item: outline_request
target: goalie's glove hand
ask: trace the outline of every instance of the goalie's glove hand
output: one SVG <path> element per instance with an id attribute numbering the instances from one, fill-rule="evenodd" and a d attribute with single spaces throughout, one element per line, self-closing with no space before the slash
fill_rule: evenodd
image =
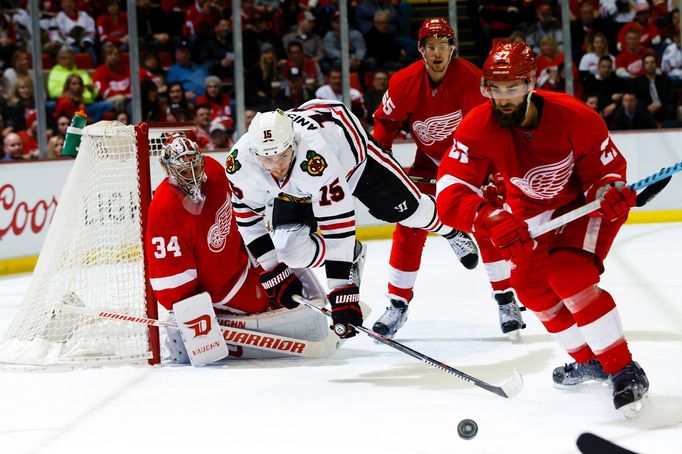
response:
<path id="1" fill-rule="evenodd" d="M 359 288 L 354 285 L 350 285 L 332 290 L 328 295 L 328 299 L 332 307 L 332 329 L 340 338 L 349 338 L 354 336 L 358 333 L 349 325 L 361 325 L 363 321 L 363 317 L 359 302 Z"/>
<path id="2" fill-rule="evenodd" d="M 291 269 L 285 264 L 280 262 L 272 270 L 263 272 L 259 276 L 261 284 L 263 285 L 271 302 L 281 307 L 292 309 L 300 305 L 293 300 L 293 296 L 302 294 L 303 287 L 301 282 Z"/>
<path id="3" fill-rule="evenodd" d="M 521 259 L 531 254 L 537 244 L 530 234 L 527 223 L 506 210 L 496 209 L 484 204 L 479 210 L 474 221 L 474 231 L 482 235 L 488 236 L 493 244 L 498 248 L 505 258 L 510 259 Z"/>
<path id="4" fill-rule="evenodd" d="M 598 189 L 596 195 L 597 199 L 601 198 L 600 208 L 597 212 L 600 216 L 609 221 L 614 222 L 629 213 L 631 207 L 635 206 L 637 196 L 636 191 L 627 186 L 621 181 L 617 181 L 603 186 Z"/>

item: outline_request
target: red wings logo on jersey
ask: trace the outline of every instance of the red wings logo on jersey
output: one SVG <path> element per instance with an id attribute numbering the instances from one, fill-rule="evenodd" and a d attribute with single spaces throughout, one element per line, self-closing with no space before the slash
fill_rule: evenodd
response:
<path id="1" fill-rule="evenodd" d="M 434 143 L 451 137 L 462 119 L 462 114 L 461 109 L 450 113 L 439 116 L 431 117 L 423 121 L 415 121 L 412 126 L 414 132 L 420 141 L 425 145 L 430 145 Z"/>
<path id="2" fill-rule="evenodd" d="M 232 205 L 229 197 L 227 197 L 225 202 L 217 212 L 215 218 L 215 222 L 209 229 L 207 237 L 208 248 L 213 252 L 221 252 L 224 248 L 226 243 L 226 239 L 230 232 L 232 217 Z"/>
<path id="3" fill-rule="evenodd" d="M 569 153 L 562 161 L 555 163 L 536 167 L 526 172 L 523 178 L 513 177 L 509 181 L 519 188 L 528 196 L 534 199 L 542 200 L 551 199 L 561 192 L 571 176 L 574 164 L 573 154 Z"/>

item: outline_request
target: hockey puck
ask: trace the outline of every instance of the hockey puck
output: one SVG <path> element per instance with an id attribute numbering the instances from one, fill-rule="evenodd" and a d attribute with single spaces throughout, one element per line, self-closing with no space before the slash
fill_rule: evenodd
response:
<path id="1" fill-rule="evenodd" d="M 460 421 L 457 427 L 458 435 L 463 439 L 471 439 L 475 437 L 478 431 L 478 425 L 474 420 L 470 419 L 464 419 Z"/>

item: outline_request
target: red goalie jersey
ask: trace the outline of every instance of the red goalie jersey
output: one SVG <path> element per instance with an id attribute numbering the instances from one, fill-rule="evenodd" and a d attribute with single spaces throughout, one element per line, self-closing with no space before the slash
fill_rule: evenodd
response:
<path id="1" fill-rule="evenodd" d="M 474 218 L 482 200 L 478 189 L 494 167 L 504 176 L 507 202 L 513 213 L 533 226 L 548 221 L 558 209 L 567 211 L 584 203 L 586 198 L 592 197 L 597 188 L 612 181 L 625 181 L 626 162 L 612 141 L 603 120 L 583 103 L 565 94 L 537 90 L 533 96 L 533 102 L 538 108 L 539 123 L 536 129 L 524 130 L 517 128 L 511 130 L 500 127 L 494 117 L 491 103 L 482 104 L 468 115 L 456 131 L 454 144 L 441 164 L 438 179 L 438 201 L 447 199 L 446 205 L 457 209 L 439 213 L 446 224 L 471 232 Z"/>
<path id="2" fill-rule="evenodd" d="M 267 298 L 257 279 L 257 275 L 250 266 L 249 259 L 235 220 L 231 199 L 232 194 L 222 166 L 212 158 L 205 156 L 205 173 L 208 180 L 204 183 L 205 203 L 199 215 L 192 215 L 182 207 L 180 192 L 165 179 L 157 188 L 149 209 L 149 220 L 145 242 L 145 250 L 148 258 L 151 284 L 157 299 L 165 308 L 170 309 L 175 302 L 204 291 L 209 293 L 215 307 L 246 312 L 258 312 L 267 306 Z"/>
<path id="3" fill-rule="evenodd" d="M 478 89 L 470 90 L 480 86 L 481 72 L 476 66 L 460 58 L 453 58 L 441 83 L 436 87 L 430 82 L 424 63 L 419 61 L 400 71 L 391 78 L 388 90 L 384 95 L 382 102 L 374 114 L 375 123 L 374 136 L 384 149 L 390 150 L 394 139 L 404 121 L 409 119 L 411 131 L 418 150 L 427 154 L 437 165 L 452 143 L 452 136 L 463 117 L 472 109 L 485 100 Z"/>

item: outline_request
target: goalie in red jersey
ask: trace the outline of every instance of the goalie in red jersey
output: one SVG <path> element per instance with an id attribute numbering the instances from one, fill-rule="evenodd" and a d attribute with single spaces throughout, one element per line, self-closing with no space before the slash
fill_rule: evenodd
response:
<path id="1" fill-rule="evenodd" d="M 392 76 L 389 87 L 374 115 L 375 123 L 374 136 L 385 150 L 390 150 L 394 139 L 405 121 L 409 121 L 411 131 L 417 146 L 415 161 L 408 171 L 408 175 L 432 179 L 436 177 L 438 165 L 452 143 L 454 132 L 464 116 L 476 106 L 485 101 L 479 90 L 481 71 L 468 61 L 454 56 L 456 46 L 454 31 L 444 18 L 425 19 L 418 33 L 419 47 L 424 62 L 416 62 Z M 428 231 L 397 225 L 394 231 L 391 253 L 388 290 L 389 304 L 386 311 L 374 324 L 373 331 L 392 338 L 407 319 L 408 305 L 413 296 L 413 289 L 421 263 L 422 253 Z M 524 323 L 509 284 L 510 265 L 495 248 L 485 246 L 481 245 L 481 255 L 498 304 L 501 328 L 503 332 L 517 338 Z M 474 243 L 468 235 L 457 232 L 449 241 L 465 268 L 472 269 L 478 264 L 478 252 Z M 431 184 L 417 184 L 424 194 L 435 195 L 435 186 Z"/>
<path id="2" fill-rule="evenodd" d="M 261 283 L 263 269 L 252 264 L 237 226 L 232 203 L 232 192 L 223 167 L 212 158 L 203 155 L 194 141 L 180 133 L 173 133 L 167 141 L 160 160 L 167 176 L 157 188 L 149 208 L 147 229 L 145 239 L 145 252 L 149 265 L 150 282 L 156 298 L 165 309 L 170 310 L 180 326 L 193 324 L 198 316 L 225 319 L 228 323 L 239 313 L 239 326 L 254 326 L 274 334 L 296 335 L 304 340 L 313 325 L 321 332 L 331 334 L 325 318 L 303 307 L 293 310 L 281 309 L 283 318 L 270 313 L 261 317 L 256 315 L 282 306 L 283 295 L 272 297 Z M 181 339 L 178 330 L 168 329 L 165 341 L 165 358 L 172 362 L 196 364 L 192 349 L 186 347 L 188 335 Z M 308 283 L 307 289 L 320 287 L 312 275 L 304 274 L 292 284 L 290 292 L 304 294 L 302 281 Z M 230 352 L 233 357 L 267 357 L 257 350 L 237 347 Z M 209 323 L 210 331 L 206 336 L 214 336 L 223 345 L 223 339 L 217 323 Z M 222 358 L 217 355 L 206 362 L 212 362 Z M 199 301 L 207 307 L 197 308 Z"/>
<path id="3" fill-rule="evenodd" d="M 437 204 L 439 215 L 446 224 L 485 237 L 513 262 L 511 282 L 520 299 L 537 317 L 575 362 L 554 369 L 553 380 L 558 386 L 573 386 L 589 380 L 612 380 L 614 405 L 628 415 L 637 412 L 648 389 L 648 380 L 643 370 L 631 357 L 613 297 L 599 286 L 604 261 L 616 235 L 636 201 L 636 193 L 625 185 L 626 161 L 612 141 L 603 119 L 582 102 L 566 94 L 534 90 L 536 62 L 527 44 L 504 41 L 496 45 L 484 63 L 481 90 L 491 101 L 478 106 L 458 125 L 453 146 L 440 164 L 437 187 Z M 595 199 L 601 200 L 601 208 L 593 216 L 581 218 L 535 239 L 530 237 L 529 226 L 538 225 Z M 478 189 L 490 173 L 493 168 L 504 176 L 509 211 L 489 206 Z"/>

